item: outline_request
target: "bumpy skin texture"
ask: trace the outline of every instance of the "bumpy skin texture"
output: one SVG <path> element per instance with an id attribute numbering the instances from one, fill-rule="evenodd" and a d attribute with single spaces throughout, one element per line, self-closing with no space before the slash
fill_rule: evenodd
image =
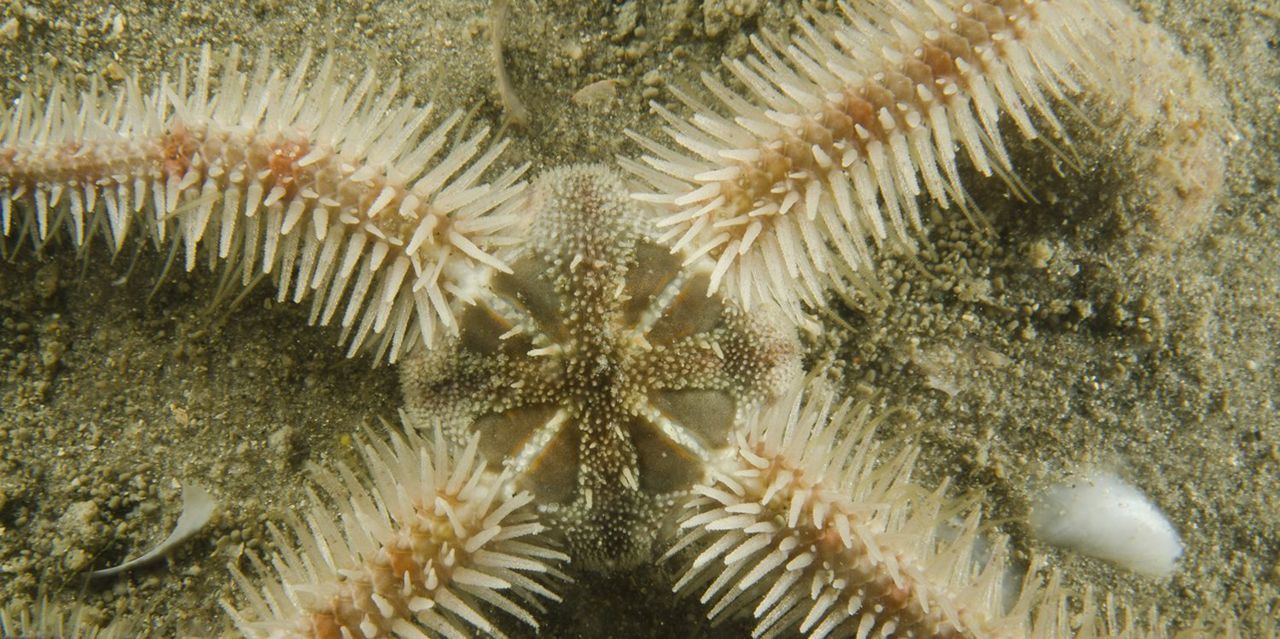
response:
<path id="1" fill-rule="evenodd" d="M 496 274 L 461 318 L 461 336 L 450 346 L 406 360 L 402 374 L 409 422 L 421 426 L 442 422 L 452 438 L 479 431 L 483 456 L 514 474 L 518 485 L 531 491 L 553 527 L 562 533 L 576 564 L 600 570 L 633 565 L 652 556 L 654 539 L 663 519 L 694 482 L 703 478 L 707 460 L 728 442 L 728 434 L 748 410 L 784 389 L 799 369 L 799 348 L 792 333 L 767 313 L 746 313 L 720 297 L 706 295 L 710 265 L 689 265 L 650 239 L 643 212 L 627 198 L 621 181 L 605 167 L 586 165 L 553 170 L 540 179 L 529 198 L 534 220 L 527 248 L 512 261 L 513 274 Z"/>

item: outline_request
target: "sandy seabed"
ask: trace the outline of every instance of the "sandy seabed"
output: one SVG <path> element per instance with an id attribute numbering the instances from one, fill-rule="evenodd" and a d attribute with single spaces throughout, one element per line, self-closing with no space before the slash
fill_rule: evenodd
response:
<path id="1" fill-rule="evenodd" d="M 1009 203 L 991 183 L 973 190 L 992 218 L 993 231 L 979 231 L 954 212 L 930 224 L 929 249 L 910 260 L 883 259 L 881 276 L 892 298 L 886 306 L 835 305 L 844 327 L 829 321 L 820 345 L 845 363 L 849 391 L 919 412 L 920 480 L 929 486 L 950 475 L 959 490 L 984 489 L 990 518 L 1002 522 L 1019 549 L 1045 552 L 1073 584 L 1111 592 L 1141 608 L 1154 604 L 1181 621 L 1218 609 L 1240 617 L 1256 632 L 1276 616 L 1280 593 L 1280 339 L 1280 126 L 1280 4 L 1169 0 L 1136 3 L 1141 16 L 1165 27 L 1189 56 L 1202 62 L 1241 139 L 1230 156 L 1224 200 L 1204 227 L 1176 246 L 1154 248 L 1107 237 L 1106 216 L 1080 213 L 1098 199 L 1095 181 L 1066 175 L 1055 182 L 1056 204 Z M 394 370 L 343 356 L 336 330 L 308 328 L 305 308 L 275 304 L 265 285 L 232 308 L 214 303 L 215 275 L 173 273 L 154 286 L 165 260 L 151 249 L 111 257 L 99 246 L 83 260 L 65 245 L 35 256 L 28 248 L 0 264 L 0 601 L 46 593 L 57 602 L 86 602 L 105 617 L 131 616 L 160 637 L 232 634 L 216 601 L 234 595 L 224 565 L 250 548 L 266 552 L 266 523 L 306 503 L 304 464 L 352 458 L 350 434 L 395 417 L 401 400 Z M 250 52 L 267 46 L 287 65 L 306 47 L 330 52 L 353 73 L 367 63 L 403 79 L 403 92 L 441 108 L 471 110 L 477 122 L 502 122 L 492 78 L 485 2 L 460 0 L 365 2 L 246 1 L 215 9 L 198 0 L 166 2 L 8 2 L 0 12 L 0 60 L 6 97 L 47 72 L 112 79 L 133 71 L 150 81 L 208 42 L 218 51 L 236 42 Z M 532 162 L 532 173 L 564 163 L 639 154 L 622 133 L 629 128 L 660 137 L 647 100 L 669 100 L 664 84 L 695 85 L 700 72 L 748 51 L 747 34 L 763 28 L 786 33 L 799 3 L 674 0 L 589 3 L 517 0 L 506 43 L 508 70 L 532 117 L 528 126 L 510 130 L 509 163 Z M 1030 492 L 1038 482 L 1083 465 L 1113 468 L 1152 497 L 1182 534 L 1187 553 L 1170 581 L 1150 581 L 1097 561 L 1038 545 L 1025 526 Z M 616 576 L 580 575 L 546 619 L 545 636 L 738 637 L 742 628 L 708 628 L 698 603 L 669 594 L 673 564 Z M 212 525 L 162 563 L 118 578 L 87 582 L 79 575 L 138 555 L 165 536 L 180 510 L 180 482 L 206 485 L 222 504 Z M 602 80 L 614 82 L 614 98 L 572 101 L 579 89 Z"/>

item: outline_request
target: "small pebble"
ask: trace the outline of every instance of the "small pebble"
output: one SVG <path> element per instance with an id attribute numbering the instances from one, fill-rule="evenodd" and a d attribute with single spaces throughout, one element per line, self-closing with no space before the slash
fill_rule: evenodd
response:
<path id="1" fill-rule="evenodd" d="M 118 62 L 112 61 L 102 70 L 102 75 L 109 80 L 116 82 L 122 81 L 126 78 L 126 74 L 123 68 Z"/>
<path id="2" fill-rule="evenodd" d="M 616 97 L 618 81 L 614 79 L 604 79 L 584 86 L 574 93 L 570 100 L 576 105 L 586 108 L 596 107 L 610 103 Z"/>
<path id="3" fill-rule="evenodd" d="M 8 20 L 2 25 L 0 25 L 0 41 L 6 41 L 10 42 L 16 40 L 20 34 L 20 23 L 16 17 Z"/>

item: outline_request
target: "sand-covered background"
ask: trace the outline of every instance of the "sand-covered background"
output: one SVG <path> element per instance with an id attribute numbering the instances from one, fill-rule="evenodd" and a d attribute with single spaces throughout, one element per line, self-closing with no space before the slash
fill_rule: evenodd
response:
<path id="1" fill-rule="evenodd" d="M 1223 197 L 1209 219 L 1179 241 L 1149 241 L 1155 230 L 1114 224 L 1141 203 L 1121 198 L 1107 166 L 1052 176 L 1032 144 L 1020 150 L 1040 203 L 1010 202 L 1000 181 L 969 182 L 993 229 L 981 231 L 953 211 L 931 221 L 928 247 L 913 260 L 885 258 L 879 271 L 888 299 L 832 301 L 838 318 L 812 343 L 843 363 L 850 392 L 919 414 L 920 480 L 930 486 L 951 475 L 959 490 L 985 489 L 990 512 L 1021 550 L 1047 553 L 1070 581 L 1185 620 L 1204 612 L 1239 616 L 1253 636 L 1280 614 L 1280 294 L 1280 3 L 1276 2 L 1167 0 L 1135 3 L 1141 17 L 1166 27 L 1178 47 L 1207 70 L 1207 91 L 1221 94 L 1234 134 Z M 250 549 L 267 552 L 266 523 L 306 503 L 304 464 L 352 458 L 349 435 L 395 417 L 401 401 L 394 369 L 343 356 L 336 330 L 308 328 L 305 308 L 275 304 L 266 284 L 233 307 L 214 301 L 216 276 L 173 271 L 157 286 L 165 256 L 149 248 L 112 257 L 99 245 L 82 260 L 65 244 L 35 256 L 28 246 L 0 264 L 0 602 L 47 593 L 55 602 L 86 602 L 104 618 L 130 616 L 159 637 L 231 634 L 217 601 L 234 595 L 225 565 Z M 146 86 L 209 43 L 215 51 L 268 48 L 287 66 L 307 47 L 333 55 L 353 75 L 369 65 L 403 80 L 402 92 L 449 110 L 471 111 L 475 125 L 502 126 L 492 72 L 487 2 L 466 0 L 171 2 L 11 1 L 0 5 L 0 89 L 7 100 L 49 75 L 110 83 L 137 72 Z M 639 154 L 624 129 L 661 136 L 647 102 L 671 100 L 666 85 L 696 86 L 697 75 L 749 50 L 748 35 L 764 28 L 786 34 L 801 3 L 757 0 L 670 0 L 599 2 L 513 0 L 504 58 L 513 84 L 531 114 L 527 125 L 504 130 L 513 143 L 505 161 L 532 164 L 532 173 L 564 163 Z M 1025 527 L 1029 490 L 1084 463 L 1114 470 L 1151 496 L 1182 534 L 1187 552 L 1171 581 L 1155 581 L 1037 543 Z M 567 602 L 546 615 L 545 637 L 738 636 L 742 628 L 709 629 L 696 602 L 677 600 L 667 586 L 680 566 L 663 564 L 630 574 L 580 578 L 562 590 Z M 80 574 L 139 555 L 166 535 L 180 511 L 182 481 L 207 486 L 221 506 L 208 529 L 159 564 L 115 578 L 86 582 Z M 1117 132 L 1083 130 L 1075 137 L 1084 157 L 1105 158 Z"/>

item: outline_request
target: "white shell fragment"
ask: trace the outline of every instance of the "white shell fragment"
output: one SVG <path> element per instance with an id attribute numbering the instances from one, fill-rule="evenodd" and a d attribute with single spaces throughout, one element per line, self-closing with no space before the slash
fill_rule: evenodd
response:
<path id="1" fill-rule="evenodd" d="M 1142 575 L 1159 578 L 1168 577 L 1174 571 L 1176 562 L 1183 552 L 1183 546 L 1178 534 L 1162 512 L 1141 492 L 1110 472 L 1091 470 L 1077 478 L 1047 487 L 1033 500 L 1030 523 L 1035 535 L 1045 542 L 1108 561 Z"/>
<path id="2" fill-rule="evenodd" d="M 90 577 L 104 577 L 118 574 L 153 561 L 166 554 L 179 544 L 199 531 L 209 521 L 217 504 L 211 495 L 201 486 L 188 482 L 182 486 L 183 508 L 173 530 L 165 540 L 144 554 L 117 566 L 91 572 Z"/>

